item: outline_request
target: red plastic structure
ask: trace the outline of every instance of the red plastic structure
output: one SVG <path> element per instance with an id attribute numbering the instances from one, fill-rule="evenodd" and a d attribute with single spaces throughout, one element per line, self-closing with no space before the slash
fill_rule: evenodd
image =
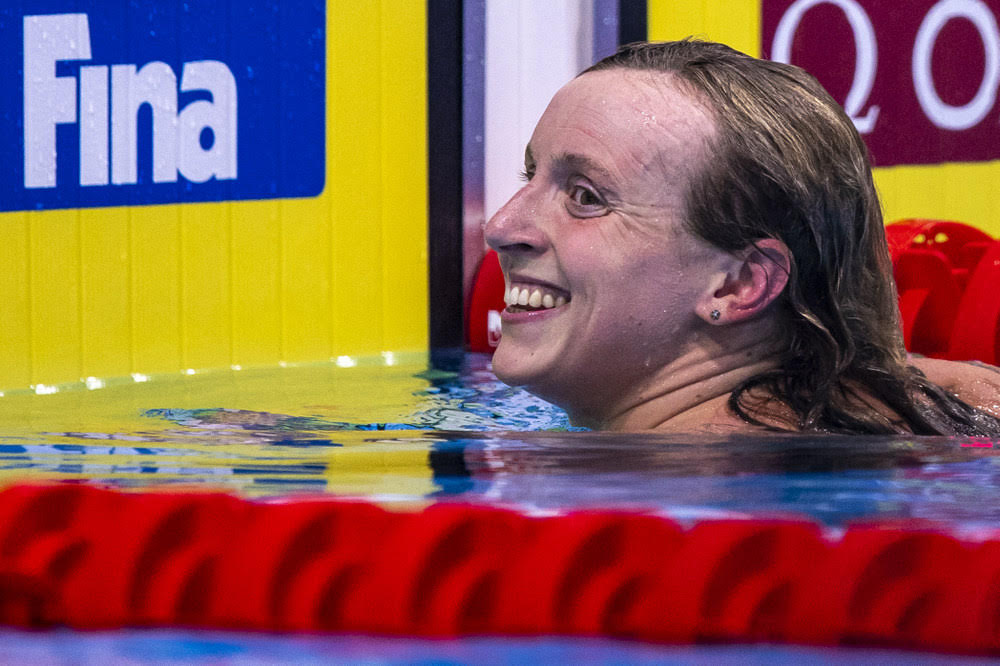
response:
<path id="1" fill-rule="evenodd" d="M 418 512 L 391 512 L 367 503 L 320 499 L 254 502 L 214 493 L 122 493 L 79 484 L 12 487 L 0 493 L 0 622 L 34 628 L 65 626 L 83 629 L 171 625 L 262 630 L 358 632 L 423 636 L 562 634 L 617 637 L 666 642 L 753 641 L 890 645 L 942 651 L 1000 653 L 1000 538 L 969 544 L 926 527 L 866 526 L 848 529 L 841 539 L 827 539 L 813 523 L 784 520 L 735 520 L 703 522 L 687 530 L 665 518 L 641 513 L 582 511 L 539 519 L 503 509 L 440 503 Z"/>
<path id="2" fill-rule="evenodd" d="M 967 246 L 993 242 L 992 238 L 984 232 L 973 226 L 954 221 L 922 219 L 907 219 L 891 223 L 885 227 L 891 255 L 895 261 L 901 251 L 908 249 L 934 250 L 942 253 L 954 268 L 967 270 L 974 266 L 977 258 L 974 253 L 970 255 L 965 249 Z"/>
<path id="3" fill-rule="evenodd" d="M 496 251 L 490 250 L 485 256 L 478 270 L 471 295 L 466 325 L 468 350 L 479 352 L 492 352 L 500 341 L 500 314 L 506 307 L 504 300 L 505 283 Z"/>
<path id="4" fill-rule="evenodd" d="M 1000 244 L 978 229 L 961 223 L 933 220 L 904 220 L 887 226 L 886 230 L 897 284 L 905 344 L 908 350 L 929 356 L 957 360 L 980 360 L 994 365 L 1000 360 L 1000 282 Z"/>
<path id="5" fill-rule="evenodd" d="M 996 365 L 1000 360 L 1000 242 L 993 242 L 979 261 L 970 278 L 958 308 L 947 357 L 956 360 L 977 360 Z"/>
<path id="6" fill-rule="evenodd" d="M 948 350 L 961 296 L 961 290 L 952 272 L 952 268 L 945 254 L 935 250 L 906 249 L 899 254 L 894 265 L 905 344 L 907 350 L 929 356 L 944 356 Z"/>

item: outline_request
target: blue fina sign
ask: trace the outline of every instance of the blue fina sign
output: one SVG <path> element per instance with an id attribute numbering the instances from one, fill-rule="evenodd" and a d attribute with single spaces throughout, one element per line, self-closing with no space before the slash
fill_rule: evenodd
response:
<path id="1" fill-rule="evenodd" d="M 323 190 L 325 170 L 325 0 L 177 0 L 172 2 L 147 0 L 7 0 L 0 8 L 0 156 L 0 211 L 133 205 L 317 196 Z"/>

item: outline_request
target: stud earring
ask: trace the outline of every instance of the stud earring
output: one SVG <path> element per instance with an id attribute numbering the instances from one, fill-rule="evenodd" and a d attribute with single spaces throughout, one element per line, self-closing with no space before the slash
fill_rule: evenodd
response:
<path id="1" fill-rule="evenodd" d="M 710 318 L 714 321 L 718 321 L 719 320 L 721 316 L 721 312 L 717 309 L 713 309 L 710 314 Z"/>

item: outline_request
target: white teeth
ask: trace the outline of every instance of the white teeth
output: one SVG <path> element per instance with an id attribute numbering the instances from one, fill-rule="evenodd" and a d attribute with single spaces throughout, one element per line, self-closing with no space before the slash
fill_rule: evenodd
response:
<path id="1" fill-rule="evenodd" d="M 535 309 L 549 309 L 565 305 L 568 301 L 566 297 L 561 295 L 557 296 L 543 288 L 535 288 L 527 286 L 512 286 L 505 288 L 504 301 L 509 306 L 529 307 Z"/>

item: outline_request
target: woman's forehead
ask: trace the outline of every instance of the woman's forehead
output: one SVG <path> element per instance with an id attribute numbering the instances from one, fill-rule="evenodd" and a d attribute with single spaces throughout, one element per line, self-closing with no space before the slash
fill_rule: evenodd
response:
<path id="1" fill-rule="evenodd" d="M 612 161 L 608 168 L 619 171 L 637 167 L 645 169 L 651 164 L 662 164 L 668 168 L 690 166 L 692 159 L 703 156 L 709 139 L 715 132 L 714 123 L 705 108 L 668 73 L 614 69 L 587 73 L 574 79 L 558 92 L 543 115 L 532 138 L 530 152 L 538 160 L 543 153 L 553 156 L 569 153 L 584 155 L 596 161 Z"/>

